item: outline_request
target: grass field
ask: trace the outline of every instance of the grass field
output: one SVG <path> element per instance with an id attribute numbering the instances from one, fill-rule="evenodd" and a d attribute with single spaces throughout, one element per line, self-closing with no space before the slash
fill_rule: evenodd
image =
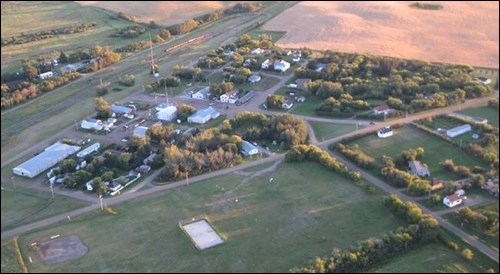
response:
<path id="1" fill-rule="evenodd" d="M 317 116 L 315 110 L 319 105 L 322 101 L 322 100 L 314 96 L 311 96 L 307 98 L 305 102 L 297 104 L 295 104 L 291 111 L 291 113 L 300 115 L 311 116 Z"/>
<path id="2" fill-rule="evenodd" d="M 15 239 L 13 239 L 6 241 L 2 241 L 1 246 L 1 273 L 23 273 L 23 268 L 21 264 L 18 259 L 18 254 L 16 250 L 16 246 Z"/>
<path id="3" fill-rule="evenodd" d="M 276 42 L 280 39 L 287 33 L 284 31 L 267 31 L 260 28 L 258 28 L 246 33 L 248 34 L 253 38 L 258 38 L 263 34 L 269 35 L 274 44 Z"/>
<path id="4" fill-rule="evenodd" d="M 384 273 L 480 273 L 485 271 L 472 262 L 466 261 L 460 254 L 449 249 L 442 244 L 438 243 L 433 243 L 425 245 L 405 254 L 396 257 L 382 266 L 375 269 L 369 272 Z"/>
<path id="5" fill-rule="evenodd" d="M 462 229 L 474 237 L 478 239 L 489 246 L 493 249 L 497 251 L 499 250 L 499 235 L 498 231 L 494 236 L 490 236 L 485 234 L 480 230 L 479 230 L 473 226 L 467 224 L 463 224 Z M 492 199 L 493 203 L 487 204 L 470 208 L 475 211 L 482 209 L 492 211 L 498 214 L 499 210 L 499 205 L 497 200 Z M 449 213 L 444 216 L 447 220 L 459 227 L 462 225 L 460 219 L 456 213 Z"/>
<path id="6" fill-rule="evenodd" d="M 406 126 L 394 130 L 394 136 L 384 139 L 378 138 L 375 133 L 350 142 L 352 144 L 358 144 L 361 149 L 371 156 L 376 159 L 376 163 L 380 168 L 382 163 L 381 159 L 383 155 L 389 156 L 393 158 L 399 157 L 402 151 L 412 148 L 423 147 L 424 151 L 422 162 L 428 165 L 432 177 L 436 177 L 446 180 L 451 180 L 458 179 L 456 176 L 442 169 L 438 164 L 447 159 L 452 159 L 457 165 L 465 165 L 471 168 L 476 165 L 481 166 L 485 166 L 479 160 L 469 155 L 447 142 L 411 126 Z"/>
<path id="7" fill-rule="evenodd" d="M 136 41 L 147 40 L 149 36 L 147 32 L 135 38 L 127 39 L 109 36 L 119 29 L 132 24 L 132 23 L 119 18 L 112 12 L 97 7 L 83 7 L 74 2 L 48 2 L 34 1 L 32 2 L 17 2 L 13 4 L 2 4 L 1 20 L 2 26 L 1 33 L 2 37 L 16 36 L 23 32 L 30 33 L 86 23 L 97 23 L 97 26 L 92 28 L 87 32 L 64 35 L 25 44 L 4 46 L 1 47 L 2 72 L 18 70 L 21 66 L 21 59 L 31 59 L 42 54 L 51 54 L 53 58 L 58 57 L 60 49 L 66 52 L 74 51 L 79 48 L 86 49 L 96 45 L 116 47 L 126 45 Z"/>
<path id="8" fill-rule="evenodd" d="M 316 137 L 319 140 L 329 139 L 335 137 L 340 136 L 349 132 L 356 130 L 356 125 L 337 124 L 318 122 L 312 122 L 312 121 L 308 123 L 312 126 Z"/>
<path id="9" fill-rule="evenodd" d="M 347 247 L 359 240 L 374 236 L 402 225 L 382 204 L 382 194 L 378 191 L 370 194 L 348 182 L 342 177 L 316 164 L 307 162 L 291 164 L 285 163 L 274 173 L 255 178 L 247 182 L 241 176 L 227 175 L 176 190 L 151 200 L 128 202 L 114 208 L 118 215 L 107 215 L 96 213 L 74 219 L 69 223 L 51 227 L 21 236 L 20 244 L 24 257 L 31 256 L 34 262 L 28 266 L 32 272 L 75 272 L 86 271 L 109 272 L 161 271 L 176 272 L 285 272 L 295 266 L 302 265 L 319 255 L 328 255 L 333 247 Z M 54 234 L 78 234 L 90 252 L 78 261 L 50 267 L 41 263 L 33 251 L 28 251 L 28 244 L 34 240 L 43 240 Z M 217 247 L 199 252 L 180 229 L 177 222 L 206 216 L 217 232 L 225 238 L 225 243 Z M 274 177 L 274 183 L 269 183 L 269 177 Z"/>
<path id="10" fill-rule="evenodd" d="M 483 106 L 483 107 L 468 109 L 458 112 L 464 114 L 465 114 L 470 116 L 484 118 L 488 119 L 488 123 L 498 128 L 499 126 L 499 115 L 498 111 L 494 109 L 487 106 Z"/>
<path id="11" fill-rule="evenodd" d="M 56 194 L 53 202 L 51 199 L 51 192 L 42 192 L 16 186 L 14 189 L 11 185 L 2 184 L 1 199 L 1 222 L 2 224 L 1 229 L 2 231 L 10 229 L 17 226 L 29 223 L 56 215 L 64 212 L 73 210 L 87 205 L 87 203 Z"/>

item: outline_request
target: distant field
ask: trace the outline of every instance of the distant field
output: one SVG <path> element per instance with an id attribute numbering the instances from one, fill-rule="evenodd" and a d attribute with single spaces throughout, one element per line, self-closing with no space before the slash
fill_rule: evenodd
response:
<path id="1" fill-rule="evenodd" d="M 236 1 L 125 1 L 119 2 L 97 1 L 75 1 L 84 6 L 93 6 L 110 10 L 117 13 L 119 12 L 123 12 L 131 16 L 135 16 L 139 22 L 149 22 L 153 20 L 162 25 L 173 25 L 198 16 L 209 13 L 216 10 L 221 9 L 229 5 L 236 3 Z"/>
<path id="2" fill-rule="evenodd" d="M 356 130 L 356 125 L 337 124 L 318 122 L 309 122 L 313 129 L 316 137 L 319 141 L 321 141 L 325 139 L 329 139 L 335 137 L 340 136 L 349 132 Z"/>
<path id="3" fill-rule="evenodd" d="M 475 117 L 485 118 L 488 119 L 488 123 L 498 128 L 499 126 L 499 115 L 498 111 L 492 108 L 485 106 L 481 107 L 469 109 L 468 109 L 458 112 L 460 113 L 468 115 Z"/>
<path id="4" fill-rule="evenodd" d="M 6 184 L 2 184 L 1 199 L 1 224 L 2 222 L 1 230 L 4 231 L 20 225 L 29 223 L 56 215 L 58 214 L 85 206 L 87 203 L 63 196 L 59 195 L 55 195 L 55 200 L 51 202 L 51 192 L 42 192 L 16 186 L 15 188 Z"/>
<path id="5" fill-rule="evenodd" d="M 2 2 L 1 17 L 1 37 L 18 36 L 23 32 L 32 33 L 45 30 L 94 22 L 98 25 L 86 32 L 59 36 L 25 44 L 1 46 L 1 60 L 2 73 L 16 71 L 21 68 L 21 60 L 35 57 L 42 54 L 49 54 L 54 58 L 58 57 L 60 49 L 67 52 L 79 49 L 87 49 L 95 45 L 118 47 L 137 41 L 148 39 L 148 32 L 136 38 L 128 39 L 109 36 L 117 30 L 132 23 L 119 18 L 113 13 L 96 7 L 83 7 L 74 2 L 55 1 L 49 2 L 34 1 L 28 2 L 17 1 L 6 3 Z"/>
<path id="6" fill-rule="evenodd" d="M 128 202 L 114 208 L 118 215 L 106 215 L 95 213 L 75 219 L 70 222 L 43 229 L 20 237 L 20 246 L 25 257 L 30 256 L 34 259 L 29 266 L 31 272 L 80 272 L 84 271 L 111 272 L 239 272 L 287 272 L 291 267 L 303 265 L 319 255 L 327 256 L 334 247 L 347 247 L 359 240 L 379 235 L 403 224 L 382 205 L 382 192 L 368 193 L 339 176 L 314 163 L 284 163 L 275 172 L 247 181 L 242 176 L 227 175 L 176 190 L 150 200 Z M 27 245 L 34 240 L 43 240 L 54 234 L 68 235 L 76 233 L 89 248 L 89 252 L 81 259 L 71 263 L 51 266 L 43 265 L 33 251 L 28 251 Z M 178 222 L 206 216 L 214 228 L 225 240 L 225 244 L 199 252 L 178 226 Z M 268 182 L 272 176 L 273 183 Z"/>
<path id="7" fill-rule="evenodd" d="M 479 268 L 476 264 L 466 261 L 460 254 L 449 249 L 442 244 L 438 243 L 434 243 L 425 245 L 407 253 L 396 257 L 382 266 L 369 272 L 384 273 L 481 273 L 486 270 Z"/>
<path id="8" fill-rule="evenodd" d="M 499 68 L 499 3 L 483 1 L 433 1 L 433 3 L 443 5 L 443 10 L 425 10 L 410 8 L 411 1 L 373 1 L 369 2 L 347 1 L 333 2 L 303 1 L 263 25 L 263 29 L 287 32 L 277 44 L 282 47 L 291 48 L 308 47 L 312 49 L 362 53 L 412 59 L 427 60 L 437 62 L 467 64 L 478 66 Z"/>
<path id="9" fill-rule="evenodd" d="M 402 151 L 412 148 L 416 148 L 420 146 L 424 148 L 423 163 L 427 164 L 431 173 L 431 176 L 447 180 L 458 179 L 456 176 L 442 169 L 438 164 L 447 159 L 451 159 L 457 164 L 472 167 L 476 165 L 484 166 L 479 160 L 469 155 L 447 142 L 411 126 L 406 126 L 394 130 L 394 136 L 387 138 L 378 138 L 375 133 L 350 142 L 352 144 L 358 144 L 362 150 L 374 158 L 381 168 L 381 159 L 383 155 L 389 156 L 395 158 L 399 156 Z"/>

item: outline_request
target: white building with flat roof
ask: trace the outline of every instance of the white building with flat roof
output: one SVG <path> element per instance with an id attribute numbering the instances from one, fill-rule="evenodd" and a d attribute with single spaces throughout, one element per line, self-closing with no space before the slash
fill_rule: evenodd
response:
<path id="1" fill-rule="evenodd" d="M 17 175 L 32 178 L 36 177 L 39 174 L 55 165 L 70 155 L 75 153 L 80 150 L 80 146 L 73 146 L 58 142 L 48 147 L 41 153 L 17 166 L 13 169 L 13 173 Z"/>

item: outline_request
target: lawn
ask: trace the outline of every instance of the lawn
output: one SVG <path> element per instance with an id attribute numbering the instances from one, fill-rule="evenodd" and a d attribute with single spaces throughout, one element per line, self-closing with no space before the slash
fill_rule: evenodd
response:
<path id="1" fill-rule="evenodd" d="M 249 35 L 253 38 L 255 39 L 260 37 L 263 33 L 264 34 L 271 36 L 271 40 L 275 43 L 282 37 L 286 34 L 286 31 L 270 31 L 264 30 L 260 28 L 257 28 L 247 33 Z"/>
<path id="2" fill-rule="evenodd" d="M 1 199 L 1 224 L 2 222 L 1 230 L 4 231 L 25 224 L 31 223 L 35 221 L 50 217 L 64 212 L 73 210 L 87 205 L 87 203 L 60 195 L 55 195 L 54 201 L 52 201 L 50 192 L 43 192 L 17 186 L 13 189 L 11 185 L 2 184 Z"/>
<path id="3" fill-rule="evenodd" d="M 15 238 L 7 241 L 2 241 L 1 246 L 1 273 L 25 273 L 21 264 L 18 259 L 18 252 L 16 251 L 16 247 Z"/>
<path id="4" fill-rule="evenodd" d="M 315 96 L 310 96 L 308 97 L 307 97 L 306 101 L 302 103 L 295 104 L 291 111 L 291 113 L 299 115 L 310 116 L 317 116 L 315 110 L 319 105 L 319 104 L 323 101 Z"/>
<path id="5" fill-rule="evenodd" d="M 472 157 L 458 148 L 437 137 L 431 135 L 423 131 L 411 126 L 405 126 L 394 130 L 394 136 L 387 138 L 378 138 L 375 133 L 363 137 L 350 142 L 352 144 L 358 144 L 361 149 L 372 157 L 376 159 L 376 163 L 380 168 L 382 164 L 381 158 L 384 155 L 394 158 L 398 158 L 402 151 L 412 148 L 423 147 L 424 151 L 422 162 L 428 165 L 432 177 L 436 177 L 446 180 L 454 180 L 459 178 L 441 168 L 438 164 L 447 159 L 452 159 L 457 165 L 465 165 L 471 168 L 474 166 L 484 166 L 484 164 L 476 158 Z"/>
<path id="6" fill-rule="evenodd" d="M 335 247 L 345 248 L 360 240 L 375 236 L 403 225 L 382 205 L 382 195 L 379 191 L 368 193 L 339 176 L 314 163 L 285 163 L 274 173 L 255 178 L 247 182 L 242 176 L 227 175 L 175 190 L 154 199 L 128 202 L 114 208 L 118 215 L 109 215 L 95 212 L 68 222 L 21 236 L 20 244 L 24 257 L 31 256 L 34 262 L 28 266 L 34 272 L 177 272 L 285 272 L 295 266 L 302 266 L 318 255 L 325 256 Z M 42 264 L 34 251 L 28 251 L 28 244 L 34 240 L 43 240 L 54 234 L 78 234 L 90 251 L 81 259 L 65 264 L 50 266 Z M 216 231 L 225 238 L 225 244 L 199 252 L 180 229 L 177 223 L 201 217 L 208 218 Z M 270 177 L 274 178 L 273 183 L 269 183 Z"/>
<path id="7" fill-rule="evenodd" d="M 412 251 L 396 257 L 386 263 L 382 266 L 375 269 L 369 272 L 384 273 L 463 273 L 483 273 L 486 271 L 480 268 L 473 262 L 466 261 L 460 254 L 459 252 L 452 251 L 440 243 L 432 243 L 420 247 Z"/>
<path id="8" fill-rule="evenodd" d="M 499 115 L 498 111 L 494 109 L 487 106 L 482 106 L 484 107 L 480 107 L 468 109 L 458 112 L 460 113 L 471 116 L 479 118 L 484 118 L 488 119 L 488 123 L 498 128 L 499 126 Z"/>
<path id="9" fill-rule="evenodd" d="M 316 137 L 319 141 L 320 140 L 328 139 L 343 135 L 349 132 L 356 130 L 356 125 L 338 124 L 327 123 L 321 122 L 309 122 L 313 129 Z"/>
<path id="10" fill-rule="evenodd" d="M 471 225 L 467 224 L 462 225 L 463 230 L 479 240 L 489 246 L 493 249 L 497 251 L 499 250 L 499 235 L 498 231 L 494 236 L 490 236 L 485 234 L 480 230 Z M 497 200 L 492 199 L 494 203 L 489 203 L 489 204 L 472 207 L 471 209 L 475 211 L 482 209 L 492 211 L 498 214 L 499 210 L 499 205 Z M 460 220 L 457 214 L 453 212 L 445 215 L 444 217 L 449 221 L 459 227 L 463 224 Z"/>

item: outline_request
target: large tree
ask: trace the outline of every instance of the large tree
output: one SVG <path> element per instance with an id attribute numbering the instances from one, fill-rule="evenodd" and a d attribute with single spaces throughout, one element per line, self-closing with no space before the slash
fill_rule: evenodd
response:
<path id="1" fill-rule="evenodd" d="M 102 97 L 98 97 L 95 102 L 96 104 L 95 111 L 96 109 L 97 114 L 97 118 L 105 119 L 109 118 L 112 114 L 111 108 L 108 102 Z"/>

